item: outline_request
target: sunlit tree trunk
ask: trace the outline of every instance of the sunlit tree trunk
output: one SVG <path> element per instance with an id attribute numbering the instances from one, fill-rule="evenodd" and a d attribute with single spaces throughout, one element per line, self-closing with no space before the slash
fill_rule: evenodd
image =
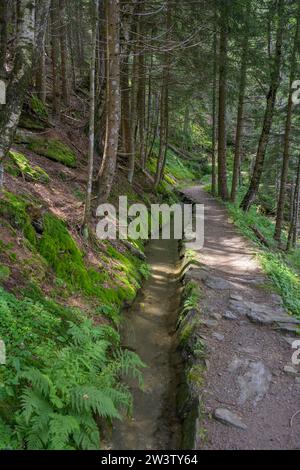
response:
<path id="1" fill-rule="evenodd" d="M 217 189 L 217 178 L 216 155 L 216 135 L 217 119 L 216 110 L 217 88 L 217 19 L 216 0 L 215 0 L 214 9 L 215 7 L 214 24 L 213 52 L 213 74 L 212 97 L 212 180 L 211 187 L 213 195 L 216 195 Z"/>
<path id="2" fill-rule="evenodd" d="M 120 9 L 119 0 L 106 0 L 106 4 L 107 58 L 107 100 L 106 111 L 107 115 L 106 124 L 106 135 L 104 153 L 102 163 L 98 177 L 99 183 L 99 202 L 103 202 L 107 201 L 111 191 L 115 174 L 118 148 L 120 123 L 121 106 L 120 85 L 120 46 L 119 37 Z"/>
<path id="3" fill-rule="evenodd" d="M 248 190 L 241 204 L 241 208 L 245 211 L 248 211 L 255 200 L 258 192 L 262 173 L 267 146 L 268 145 L 273 118 L 277 93 L 280 81 L 280 73 L 282 58 L 282 48 L 284 24 L 284 11 L 283 7 L 284 3 L 283 0 L 278 0 L 277 12 L 278 14 L 278 23 L 275 53 L 272 70 L 270 88 L 267 97 L 267 101 L 261 135 L 259 141 L 253 173 Z"/>
<path id="4" fill-rule="evenodd" d="M 221 10 L 220 8 L 221 16 L 220 33 L 219 66 L 219 103 L 218 126 L 218 195 L 224 200 L 228 199 L 227 176 L 227 164 L 226 151 L 227 147 L 226 140 L 226 105 L 227 83 L 227 61 L 228 25 L 228 7 L 227 0 L 221 0 Z"/>
<path id="5" fill-rule="evenodd" d="M 96 58 L 97 40 L 98 18 L 98 6 L 99 0 L 92 0 L 92 6 L 94 6 L 94 12 L 92 20 L 93 25 L 92 29 L 91 46 L 90 77 L 90 108 L 89 131 L 89 142 L 88 165 L 88 181 L 87 185 L 85 207 L 83 223 L 83 229 L 84 233 L 88 238 L 88 227 L 91 211 L 91 204 L 93 181 L 94 159 L 95 137 L 95 80 Z"/>
<path id="6" fill-rule="evenodd" d="M 232 202 L 235 202 L 239 180 L 241 163 L 241 144 L 243 128 L 244 120 L 244 103 L 246 87 L 247 70 L 248 50 L 249 40 L 249 36 L 248 27 L 246 29 L 243 41 L 242 56 L 241 62 L 239 94 L 238 105 L 237 122 L 236 129 L 235 146 L 234 161 L 231 194 L 231 198 Z"/>
<path id="7" fill-rule="evenodd" d="M 296 67 L 296 59 L 299 48 L 300 17 L 300 4 L 298 10 L 297 22 L 290 68 L 289 94 L 288 98 L 287 113 L 285 126 L 284 143 L 283 157 L 281 177 L 280 188 L 277 208 L 276 223 L 274 239 L 280 243 L 283 222 L 286 197 L 286 186 L 288 174 L 290 151 L 290 139 L 292 119 L 293 103 L 292 97 L 293 95 L 293 90 L 292 85 L 295 79 Z"/>

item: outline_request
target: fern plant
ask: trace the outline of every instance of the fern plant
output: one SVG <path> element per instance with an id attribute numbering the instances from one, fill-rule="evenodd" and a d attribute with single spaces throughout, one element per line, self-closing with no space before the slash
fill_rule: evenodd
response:
<path id="1" fill-rule="evenodd" d="M 120 411 L 130 413 L 132 402 L 131 395 L 127 387 L 119 382 L 120 374 L 130 374 L 141 382 L 141 369 L 144 365 L 135 353 L 117 348 L 117 352 L 112 354 L 112 346 L 116 347 L 120 341 L 118 335 L 111 327 L 94 327 L 89 320 L 80 325 L 70 324 L 69 334 L 72 339 L 71 344 L 49 355 L 42 369 L 38 369 L 31 367 L 18 374 L 23 387 L 21 398 L 21 409 L 17 418 L 17 430 L 19 440 L 25 443 L 26 447 L 31 450 L 42 449 L 74 449 L 91 450 L 100 448 L 100 436 L 95 417 L 99 416 L 110 420 L 121 418 Z"/>

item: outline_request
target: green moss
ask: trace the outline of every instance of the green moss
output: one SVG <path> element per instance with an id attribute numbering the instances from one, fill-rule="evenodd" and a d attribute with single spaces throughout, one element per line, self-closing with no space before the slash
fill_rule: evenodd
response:
<path id="1" fill-rule="evenodd" d="M 24 235 L 29 241 L 32 245 L 36 245 L 36 234 L 34 229 L 31 223 L 31 219 L 27 212 L 29 204 L 26 199 L 8 192 L 4 192 L 4 200 L 3 197 L 0 201 L 0 215 L 7 219 L 11 226 L 16 229 L 22 231 Z"/>
<path id="2" fill-rule="evenodd" d="M 33 130 L 43 130 L 45 127 L 45 125 L 39 120 L 28 115 L 22 114 L 19 122 L 19 126 L 24 129 Z"/>
<path id="3" fill-rule="evenodd" d="M 202 365 L 200 364 L 194 364 L 189 370 L 187 376 L 188 381 L 191 385 L 196 387 L 199 389 L 203 386 L 204 380 L 204 369 Z"/>
<path id="4" fill-rule="evenodd" d="M 0 264 L 0 282 L 6 281 L 9 278 L 10 274 L 10 269 L 6 266 Z"/>
<path id="5" fill-rule="evenodd" d="M 43 119 L 48 119 L 48 113 L 46 108 L 42 101 L 35 95 L 33 95 L 31 99 L 31 103 L 30 104 L 32 109 L 36 115 Z"/>
<path id="6" fill-rule="evenodd" d="M 69 167 L 74 168 L 76 167 L 76 156 L 74 152 L 64 143 L 57 139 L 35 138 L 31 138 L 28 147 L 31 151 L 55 161 L 59 162 Z"/>
<path id="7" fill-rule="evenodd" d="M 31 166 L 27 158 L 23 154 L 13 151 L 9 151 L 9 157 L 10 161 L 7 167 L 7 171 L 15 176 L 23 176 L 27 179 L 44 183 L 49 183 L 50 179 L 48 175 L 44 170 L 37 166 Z"/>

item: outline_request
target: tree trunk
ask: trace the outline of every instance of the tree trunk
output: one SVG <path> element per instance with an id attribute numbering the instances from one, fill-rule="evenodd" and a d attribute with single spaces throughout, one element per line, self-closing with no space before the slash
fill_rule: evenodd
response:
<path id="1" fill-rule="evenodd" d="M 3 187 L 4 177 L 3 160 L 7 154 L 12 144 L 21 113 L 25 94 L 30 80 L 33 62 L 34 43 L 35 9 L 34 3 L 27 0 L 21 0 L 19 4 L 18 33 L 18 41 L 16 47 L 14 65 L 7 88 L 6 99 L 6 104 L 2 109 L 0 115 L 0 192 Z"/>
<path id="2" fill-rule="evenodd" d="M 239 94 L 238 105 L 237 121 L 235 143 L 234 164 L 233 169 L 233 173 L 231 195 L 231 201 L 235 203 L 239 180 L 241 161 L 241 141 L 243 128 L 244 112 L 244 101 L 246 88 L 247 66 L 248 54 L 249 34 L 247 26 L 246 27 L 245 34 L 243 42 L 242 55 L 241 65 Z"/>
<path id="3" fill-rule="evenodd" d="M 52 109 L 53 115 L 59 117 L 60 111 L 59 75 L 58 71 L 59 55 L 58 27 L 59 22 L 58 9 L 58 0 L 52 0 L 51 5 L 51 48 L 52 70 Z"/>
<path id="4" fill-rule="evenodd" d="M 228 31 L 228 5 L 226 0 L 221 0 L 221 15 L 219 61 L 219 105 L 218 128 L 218 195 L 224 200 L 228 200 L 227 175 L 227 161 L 226 152 L 227 148 L 226 141 L 226 105 L 227 83 L 227 53 Z"/>
<path id="5" fill-rule="evenodd" d="M 107 25 L 106 29 L 107 35 L 107 106 L 106 136 L 104 152 L 102 164 L 98 175 L 99 185 L 99 203 L 106 202 L 110 194 L 115 173 L 119 138 L 120 118 L 121 111 L 120 94 L 120 44 L 119 37 L 120 9 L 119 0 L 106 0 L 106 21 Z"/>
<path id="6" fill-rule="evenodd" d="M 248 211 L 255 200 L 258 192 L 262 173 L 267 146 L 268 145 L 273 118 L 277 92 L 279 86 L 280 78 L 281 61 L 284 23 L 283 0 L 278 0 L 277 12 L 278 14 L 278 23 L 276 43 L 274 62 L 271 75 L 271 81 L 269 91 L 267 97 L 267 101 L 263 124 L 256 157 L 253 174 L 250 183 L 249 188 L 241 204 L 241 208 L 245 211 Z"/>
<path id="7" fill-rule="evenodd" d="M 171 6 L 170 0 L 168 0 L 167 7 L 167 25 L 166 23 L 167 36 L 165 44 L 166 49 L 165 56 L 162 80 L 161 93 L 160 116 L 160 136 L 159 153 L 157 163 L 156 173 L 155 180 L 155 189 L 157 189 L 163 177 L 166 160 L 168 139 L 169 115 L 169 90 L 168 86 L 170 74 L 171 57 L 171 53 L 168 49 L 170 40 L 170 35 L 172 23 Z"/>
<path id="8" fill-rule="evenodd" d="M 298 228 L 299 219 L 300 187 L 300 156 L 298 162 L 298 163 L 296 183 L 295 186 L 293 204 L 292 216 L 290 226 L 288 237 L 287 246 L 287 251 L 291 250 L 290 249 L 295 247 L 297 242 Z"/>
<path id="9" fill-rule="evenodd" d="M 8 4 L 7 0 L 0 0 L 0 77 L 5 77 L 6 73 L 5 69 L 6 55 L 7 50 L 8 30 Z"/>
<path id="10" fill-rule="evenodd" d="M 65 0 L 59 0 L 60 15 L 59 30 L 60 45 L 61 61 L 61 80 L 63 101 L 66 106 L 69 106 L 70 96 L 69 86 L 68 61 L 67 38 L 67 32 L 66 21 L 67 23 L 66 15 Z"/>
<path id="11" fill-rule="evenodd" d="M 217 120 L 216 111 L 217 89 L 217 15 L 216 0 L 215 0 L 214 7 L 215 11 L 214 20 L 214 27 L 213 50 L 213 77 L 212 100 L 212 175 L 211 186 L 212 194 L 215 196 L 217 192 L 217 184 L 216 151 L 216 130 Z"/>
<path id="12" fill-rule="evenodd" d="M 281 178 L 279 196 L 277 208 L 276 223 L 274 238 L 276 241 L 280 242 L 283 222 L 286 197 L 286 186 L 288 174 L 290 151 L 290 137 L 292 120 L 293 102 L 293 93 L 294 91 L 292 87 L 295 77 L 297 52 L 299 48 L 300 17 L 300 4 L 298 7 L 297 21 L 293 49 L 290 66 L 290 71 L 289 94 L 288 100 L 286 121 L 285 125 L 284 144 Z"/>
<path id="13" fill-rule="evenodd" d="M 88 165 L 88 179 L 83 224 L 83 230 L 88 235 L 88 226 L 90 219 L 92 191 L 93 181 L 94 159 L 95 135 L 95 78 L 96 58 L 97 40 L 98 18 L 98 12 L 99 0 L 92 0 L 92 4 L 94 4 L 94 14 L 92 20 L 93 27 L 92 28 L 91 47 L 90 78 L 90 109 L 89 132 L 89 142 Z"/>
<path id="14" fill-rule="evenodd" d="M 37 56 L 35 61 L 36 65 L 35 70 L 35 84 L 37 95 L 44 104 L 46 101 L 46 66 L 45 47 L 46 29 L 45 25 L 47 24 L 49 14 L 50 6 L 50 0 L 40 0 L 36 2 L 36 15 L 37 19 L 36 22 L 35 41 L 37 45 Z M 44 27 L 40 27 L 43 23 Z M 39 29 L 37 29 L 37 25 L 39 25 Z"/>

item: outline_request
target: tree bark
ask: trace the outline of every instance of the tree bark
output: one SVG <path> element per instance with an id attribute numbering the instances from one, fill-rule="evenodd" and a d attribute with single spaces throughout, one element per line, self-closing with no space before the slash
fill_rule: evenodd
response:
<path id="1" fill-rule="evenodd" d="M 66 13 L 65 0 L 59 0 L 60 15 L 59 32 L 60 43 L 61 63 L 61 80 L 63 101 L 66 106 L 69 106 L 70 98 L 69 84 L 68 61 L 67 36 L 66 17 Z"/>
<path id="2" fill-rule="evenodd" d="M 35 72 L 35 85 L 38 98 L 44 103 L 46 102 L 46 66 L 45 47 L 46 29 L 46 25 L 48 21 L 49 12 L 50 8 L 50 0 L 38 0 L 36 3 L 36 22 L 35 41 L 37 45 L 37 51 L 35 63 L 36 63 Z"/>
<path id="3" fill-rule="evenodd" d="M 168 47 L 170 47 L 170 35 L 172 23 L 171 6 L 171 2 L 168 0 L 167 7 L 167 19 L 166 24 L 167 36 L 165 46 L 167 49 L 164 55 L 165 59 L 164 60 L 161 91 L 160 116 L 160 134 L 159 153 L 157 163 L 156 173 L 155 180 L 155 189 L 157 189 L 163 177 L 166 160 L 167 152 L 168 137 L 169 125 L 169 91 L 168 84 L 170 75 L 171 55 L 170 51 L 168 51 Z"/>
<path id="4" fill-rule="evenodd" d="M 287 251 L 288 251 L 296 246 L 297 240 L 298 230 L 299 216 L 300 194 L 300 158 L 299 156 L 298 163 L 297 174 L 295 186 L 293 203 L 292 214 L 287 244 Z"/>
<path id="5" fill-rule="evenodd" d="M 5 70 L 6 54 L 7 50 L 8 30 L 8 4 L 7 0 L 0 0 L 0 78 L 1 76 L 5 77 L 6 73 Z"/>
<path id="6" fill-rule="evenodd" d="M 290 151 L 290 137 L 292 121 L 293 101 L 293 91 L 292 85 L 295 80 L 297 51 L 299 50 L 300 17 L 300 4 L 298 7 L 297 21 L 290 67 L 289 95 L 288 98 L 287 113 L 285 126 L 284 143 L 283 158 L 281 176 L 280 188 L 277 208 L 276 223 L 274 238 L 276 241 L 280 242 L 283 222 L 286 197 L 286 186 L 288 174 Z"/>
<path id="7" fill-rule="evenodd" d="M 58 8 L 58 0 L 52 0 L 51 3 L 51 48 L 52 70 L 52 109 L 53 115 L 59 117 L 60 111 L 60 107 L 59 74 L 58 70 L 59 58 L 58 23 L 59 25 Z"/>
<path id="8" fill-rule="evenodd" d="M 216 151 L 216 131 L 217 119 L 216 112 L 217 90 L 217 13 L 216 0 L 215 0 L 214 7 L 215 11 L 214 16 L 214 26 L 213 49 L 213 74 L 212 97 L 212 175 L 211 186 L 212 194 L 215 196 L 217 192 L 217 184 Z"/>
<path id="9" fill-rule="evenodd" d="M 92 27 L 91 48 L 90 75 L 90 108 L 89 131 L 89 142 L 88 165 L 88 180 L 87 185 L 85 207 L 83 223 L 83 231 L 88 233 L 88 225 L 90 220 L 92 191 L 93 181 L 94 159 L 95 137 L 95 76 L 96 60 L 97 40 L 98 18 L 98 14 L 99 0 L 92 0 L 93 9 L 94 11 L 92 21 L 93 26 Z"/>
<path id="10" fill-rule="evenodd" d="M 241 204 L 241 208 L 245 211 L 248 211 L 255 200 L 258 192 L 263 168 L 266 151 L 268 145 L 273 118 L 277 92 L 280 81 L 280 73 L 282 57 L 282 48 L 284 24 L 284 17 L 283 0 L 278 0 L 277 12 L 278 14 L 278 23 L 276 43 L 274 61 L 271 74 L 271 81 L 269 91 L 267 97 L 267 101 L 263 124 L 256 157 L 253 174 L 250 183 L 248 190 Z"/>
<path id="11" fill-rule="evenodd" d="M 227 83 L 227 60 L 228 24 L 228 5 L 226 0 L 221 0 L 221 8 L 220 12 L 221 14 L 220 37 L 219 62 L 219 105 L 218 128 L 218 195 L 224 200 L 228 200 L 227 175 L 227 158 L 226 153 L 227 149 L 226 138 L 226 105 Z"/>
<path id="12" fill-rule="evenodd" d="M 249 33 L 246 25 L 245 35 L 244 35 L 242 51 L 239 94 L 238 105 L 237 121 L 235 142 L 235 146 L 234 161 L 232 182 L 231 197 L 231 201 L 235 203 L 240 174 L 241 158 L 241 142 L 243 129 L 244 113 L 244 101 L 246 88 L 247 68 L 248 53 L 249 37 Z"/>
<path id="13" fill-rule="evenodd" d="M 115 173 L 119 138 L 120 118 L 121 111 L 120 82 L 120 44 L 119 37 L 120 9 L 119 0 L 106 0 L 107 46 L 107 109 L 106 132 L 106 136 L 104 152 L 102 164 L 98 175 L 99 187 L 99 203 L 106 202 L 110 194 Z"/>
<path id="14" fill-rule="evenodd" d="M 21 113 L 25 94 L 30 80 L 33 62 L 34 43 L 35 11 L 35 7 L 34 3 L 27 0 L 21 0 L 19 4 L 18 33 L 18 41 L 16 47 L 14 65 L 7 88 L 6 99 L 6 103 L 0 113 L 0 191 L 3 187 L 4 177 L 3 160 L 7 154 L 12 144 Z"/>

